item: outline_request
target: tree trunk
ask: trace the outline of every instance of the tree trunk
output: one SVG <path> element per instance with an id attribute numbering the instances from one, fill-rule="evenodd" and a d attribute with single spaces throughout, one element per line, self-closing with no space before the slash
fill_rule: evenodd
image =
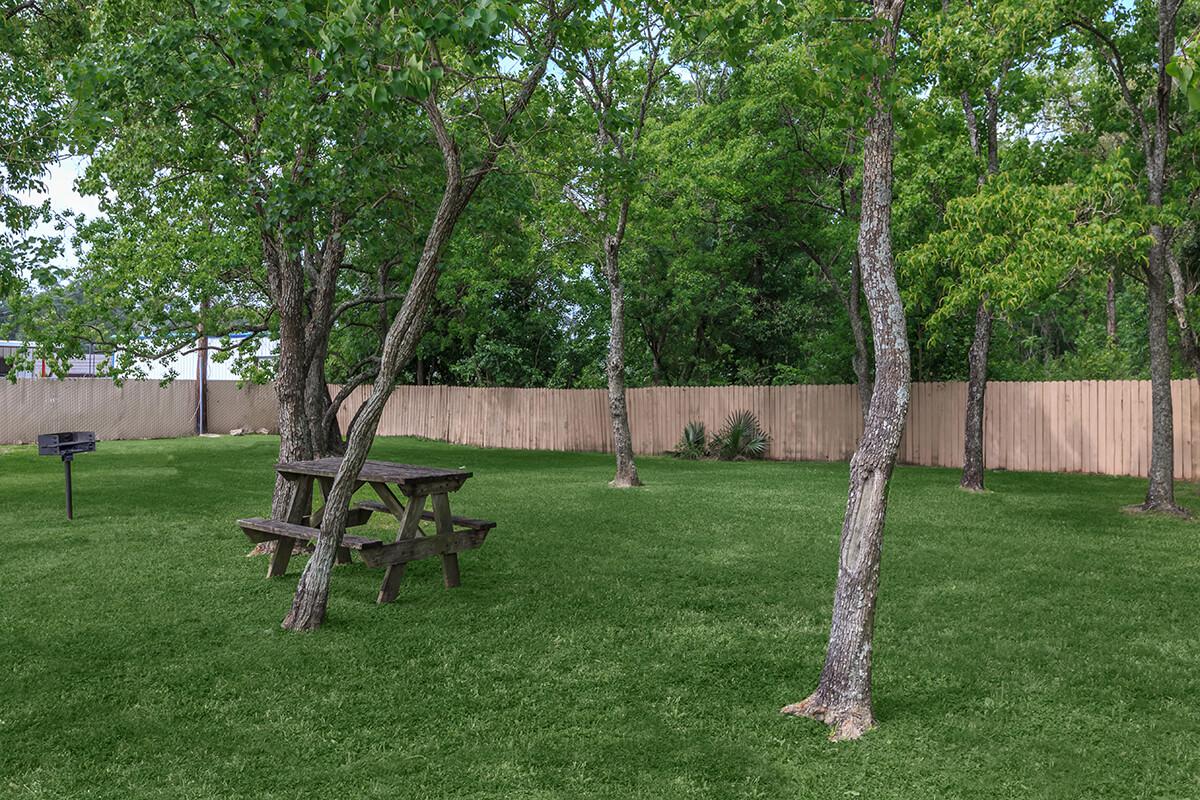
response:
<path id="1" fill-rule="evenodd" d="M 1117 267 L 1114 267 L 1107 281 L 1106 302 L 1106 330 L 1109 346 L 1117 346 L 1118 340 L 1116 298 L 1117 288 Z"/>
<path id="2" fill-rule="evenodd" d="M 1174 494 L 1173 410 L 1171 394 L 1171 358 L 1168 339 L 1168 313 L 1165 280 L 1165 248 L 1164 233 L 1160 226 L 1151 226 L 1152 244 L 1146 274 L 1148 297 L 1148 311 L 1152 412 L 1151 457 L 1146 498 L 1141 510 L 1183 514 L 1182 510 L 1176 505 Z"/>
<path id="3" fill-rule="evenodd" d="M 665 344 L 665 334 L 657 337 L 651 335 L 650 330 L 645 330 L 647 346 L 651 355 L 652 365 L 652 382 L 655 387 L 666 385 L 667 380 L 666 375 L 666 370 L 662 360 L 662 351 Z"/>
<path id="4" fill-rule="evenodd" d="M 1166 292 L 1167 248 L 1166 231 L 1159 225 L 1151 225 L 1152 242 L 1145 272 L 1147 286 L 1152 415 L 1151 455 L 1146 498 L 1141 510 L 1183 514 L 1174 497 L 1173 411 L 1171 393 L 1171 358 L 1168 337 L 1168 300 Z M 1178 7 L 1172 0 L 1158 0 L 1158 81 L 1155 94 L 1155 122 L 1152 129 L 1144 132 L 1143 138 L 1147 159 L 1148 205 L 1153 209 L 1162 209 L 1166 178 L 1170 99 L 1172 80 L 1165 70 L 1175 51 L 1175 17 Z"/>
<path id="5" fill-rule="evenodd" d="M 305 391 L 306 414 L 313 457 L 317 458 L 342 454 L 344 447 L 336 416 L 327 414 L 332 402 L 325 373 L 326 351 L 322 347 L 322 352 L 313 355 L 307 371 Z"/>
<path id="6" fill-rule="evenodd" d="M 959 487 L 972 491 L 983 491 L 985 478 L 984 425 L 987 372 L 993 318 L 984 295 L 978 303 L 975 328 L 969 354 L 969 369 L 964 428 L 964 455 Z M 1009 67 L 1007 61 L 1002 66 L 994 88 L 990 86 L 985 90 L 985 115 L 986 171 L 979 174 L 978 183 L 982 187 L 989 177 L 999 173 L 998 142 L 998 121 L 1000 88 Z M 977 157 L 983 156 L 982 146 L 977 128 L 977 121 L 968 94 L 964 91 L 962 98 L 971 145 Z"/>
<path id="7" fill-rule="evenodd" d="M 609 233 L 603 239 L 604 259 L 604 270 L 609 289 L 611 314 L 609 343 L 606 364 L 608 399 L 616 460 L 616 475 L 609 485 L 619 488 L 642 486 L 634 459 L 626 398 L 624 345 L 625 331 L 624 297 L 619 270 L 620 237 Z"/>
<path id="8" fill-rule="evenodd" d="M 383 341 L 379 370 L 370 396 L 359 410 L 350 429 L 344 457 L 328 493 L 316 548 L 301 574 L 290 611 L 280 625 L 292 631 L 315 631 L 324 622 L 332 570 L 338 548 L 345 534 L 349 505 L 384 409 L 400 370 L 412 359 L 423 332 L 439 278 L 441 257 L 467 204 L 484 179 L 493 169 L 517 116 L 523 112 L 544 75 L 550 52 L 556 43 L 557 19 L 549 23 L 542 60 L 527 74 L 498 131 L 489 137 L 488 146 L 479 164 L 465 180 L 459 147 L 447 127 L 435 91 L 421 102 L 442 153 L 446 174 L 444 190 L 426 239 L 409 287 Z"/>
<path id="9" fill-rule="evenodd" d="M 856 252 L 851 259 L 850 287 L 847 296 L 847 308 L 855 349 L 852 359 L 852 366 L 855 374 L 860 403 L 860 409 L 865 426 L 870 411 L 873 380 L 870 369 L 869 346 L 861 315 L 862 271 L 859 257 Z"/>
<path id="10" fill-rule="evenodd" d="M 858 738 L 875 724 L 871 695 L 871 664 L 873 629 L 888 486 L 904 426 L 910 394 L 910 366 L 905 317 L 893 267 L 891 227 L 893 132 L 891 105 L 884 93 L 884 75 L 876 75 L 871 82 L 872 113 L 867 122 L 863 153 L 863 200 L 858 245 L 863 272 L 863 282 L 872 324 L 876 370 L 871 408 L 862 440 L 851 461 L 848 500 L 842 529 L 839 563 L 828 649 L 816 691 L 803 701 L 783 708 L 785 714 L 810 717 L 831 725 L 834 740 Z M 903 0 L 874 0 L 874 15 L 889 23 L 876 42 L 891 64 L 894 60 L 896 36 L 904 6 Z"/>
<path id="11" fill-rule="evenodd" d="M 1186 300 L 1188 293 L 1188 288 L 1179 265 L 1178 259 L 1169 245 L 1166 249 L 1166 263 L 1173 287 L 1172 308 L 1175 314 L 1179 333 L 1179 344 L 1182 356 L 1188 367 L 1200 377 L 1200 346 L 1195 331 L 1192 327 L 1187 313 Z"/>
<path id="12" fill-rule="evenodd" d="M 965 420 L 964 464 L 960 484 L 962 488 L 973 491 L 983 491 L 985 463 L 984 442 L 984 416 L 988 358 L 992 325 L 992 316 L 986 305 L 986 300 L 978 303 L 975 332 L 969 354 L 969 374 Z"/>
<path id="13" fill-rule="evenodd" d="M 372 443 L 384 408 L 399 372 L 412 358 L 426 321 L 429 303 L 435 291 L 439 275 L 438 262 L 466 201 L 458 180 L 449 181 L 410 287 L 384 341 L 379 372 L 374 382 L 372 392 L 357 414 L 351 429 L 342 462 L 326 500 L 326 509 L 316 547 L 300 577 L 291 609 L 281 624 L 283 628 L 295 631 L 311 631 L 321 626 L 325 616 L 331 575 L 337 549 L 344 535 L 350 500 Z"/>
<path id="14" fill-rule="evenodd" d="M 265 237 L 264 248 L 273 299 L 279 311 L 280 327 L 279 358 L 275 384 L 279 405 L 280 461 L 312 459 L 311 440 L 305 398 L 308 360 L 304 332 L 303 272 L 298 259 L 287 253 L 280 244 Z M 284 519 L 292 503 L 295 484 L 277 475 L 272 505 L 272 519 Z"/>

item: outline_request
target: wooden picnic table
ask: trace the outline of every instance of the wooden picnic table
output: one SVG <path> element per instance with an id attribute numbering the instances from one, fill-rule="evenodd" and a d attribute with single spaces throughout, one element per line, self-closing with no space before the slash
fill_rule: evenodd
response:
<path id="1" fill-rule="evenodd" d="M 393 602 L 408 562 L 440 555 L 446 589 L 461 585 L 457 552 L 480 547 L 495 522 L 454 516 L 450 512 L 449 494 L 459 490 L 472 472 L 368 460 L 360 471 L 354 491 L 369 485 L 379 500 L 352 502 L 347 519 L 347 528 L 365 525 L 374 513 L 390 514 L 399 523 L 396 538 L 391 543 L 347 533 L 337 553 L 337 563 L 350 563 L 352 550 L 357 550 L 367 566 L 386 568 L 377 603 Z M 276 472 L 295 485 L 292 504 L 283 520 L 241 519 L 237 523 L 253 542 L 278 540 L 268 568 L 268 578 L 285 574 L 294 541 L 315 541 L 319 535 L 326 504 L 313 511 L 314 483 L 320 488 L 322 497 L 327 499 L 342 461 L 338 456 L 314 460 L 277 463 Z M 421 522 L 434 522 L 432 534 L 422 529 Z"/>

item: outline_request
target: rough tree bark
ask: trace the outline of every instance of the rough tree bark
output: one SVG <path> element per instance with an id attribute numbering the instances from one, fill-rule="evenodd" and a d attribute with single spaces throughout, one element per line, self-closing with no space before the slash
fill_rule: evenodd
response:
<path id="1" fill-rule="evenodd" d="M 1174 458 L 1173 411 L 1171 393 L 1171 358 L 1168 337 L 1168 317 L 1166 281 L 1168 236 L 1162 225 L 1151 225 L 1152 240 L 1146 271 L 1152 407 L 1151 459 L 1146 498 L 1140 509 L 1181 515 L 1185 513 L 1174 501 Z M 1162 209 L 1166 182 L 1166 165 L 1170 125 L 1170 97 L 1173 85 L 1165 70 L 1175 51 L 1175 24 L 1181 0 L 1158 0 L 1157 79 L 1154 97 L 1154 125 L 1150 135 L 1143 137 L 1147 151 L 1148 204 L 1154 209 Z M 1139 119 L 1145 126 L 1145 118 L 1139 115 Z"/>
<path id="2" fill-rule="evenodd" d="M 992 325 L 992 316 L 984 300 L 978 304 L 975 331 L 969 353 L 969 375 L 966 407 L 964 461 L 960 484 L 963 489 L 974 491 L 984 491 L 984 445 L 983 441 L 985 398 L 987 379 L 987 364 Z"/>
<path id="3" fill-rule="evenodd" d="M 910 394 L 910 364 L 904 312 L 894 272 L 891 229 L 893 126 L 891 104 L 885 93 L 885 82 L 890 78 L 891 68 L 886 75 L 876 74 L 871 83 L 872 112 L 867 122 L 863 153 L 863 194 L 858 246 L 863 272 L 863 286 L 872 323 L 876 372 L 870 413 L 861 442 L 851 461 L 848 498 L 841 536 L 839 565 L 827 655 L 816 690 L 805 700 L 782 708 L 784 714 L 811 717 L 832 726 L 832 739 L 856 739 L 875 724 L 871 695 L 871 663 L 873 628 L 888 487 L 904 425 Z M 888 23 L 875 43 L 890 63 L 894 64 L 896 39 L 904 5 L 903 0 L 873 0 L 874 15 Z"/>
<path id="4" fill-rule="evenodd" d="M 344 254 L 340 231 L 345 218 L 335 209 L 331 214 L 331 230 L 319 247 L 311 246 L 299 254 L 291 252 L 281 238 L 266 232 L 263 237 L 264 257 L 268 274 L 268 286 L 280 320 L 279 359 L 274 382 L 279 404 L 280 460 L 304 460 L 328 454 L 332 438 L 340 442 L 340 434 L 333 438 L 325 413 L 330 403 L 325 374 L 328 339 L 333 323 L 336 285 Z M 277 476 L 272 505 L 272 518 L 284 519 L 293 500 L 294 484 Z M 306 283 L 306 274 L 312 276 L 311 285 Z"/>
<path id="5" fill-rule="evenodd" d="M 280 460 L 304 460 L 312 457 L 311 443 L 305 399 L 307 364 L 304 330 L 304 290 L 303 272 L 299 259 L 290 253 L 273 237 L 264 235 L 264 255 L 272 298 L 279 312 L 280 325 L 279 358 L 274 382 L 279 404 Z M 293 502 L 294 485 L 277 475 L 272 505 L 272 518 L 285 520 L 288 507 Z"/>
<path id="6" fill-rule="evenodd" d="M 626 396 L 625 365 L 625 323 L 624 292 L 620 276 L 619 255 L 629 204 L 626 200 L 621 205 L 616 233 L 605 235 L 603 242 L 605 276 L 608 284 L 610 300 L 610 332 L 606 368 L 609 406 L 616 463 L 616 473 L 609 485 L 618 488 L 642 486 L 634 459 Z"/>
<path id="7" fill-rule="evenodd" d="M 421 102 L 442 154 L 446 177 L 443 193 L 420 255 L 411 283 L 383 341 L 380 364 L 370 396 L 359 410 L 351 427 L 343 459 L 326 499 L 326 509 L 316 547 L 301 575 L 290 610 L 281 626 L 292 631 L 312 631 L 324 622 L 333 563 L 345 532 L 350 500 L 385 406 L 400 370 L 410 361 L 422 334 L 438 281 L 441 256 L 467 203 L 486 177 L 494 169 L 500 150 L 504 147 L 517 116 L 523 112 L 544 75 L 550 50 L 554 45 L 559 15 L 548 23 L 544 55 L 523 81 L 520 90 L 509 106 L 503 122 L 490 137 L 478 166 L 464 176 L 459 146 L 447 127 L 439 106 L 436 88 Z"/>
<path id="8" fill-rule="evenodd" d="M 1173 410 L 1171 394 L 1171 357 L 1168 338 L 1168 313 L 1165 280 L 1165 242 L 1162 227 L 1155 225 L 1150 227 L 1153 239 L 1146 274 L 1147 289 L 1152 411 L 1151 457 L 1146 498 L 1140 509 L 1181 515 L 1185 513 L 1174 501 L 1174 477 Z M 1161 193 L 1157 203 L 1161 206 Z"/>

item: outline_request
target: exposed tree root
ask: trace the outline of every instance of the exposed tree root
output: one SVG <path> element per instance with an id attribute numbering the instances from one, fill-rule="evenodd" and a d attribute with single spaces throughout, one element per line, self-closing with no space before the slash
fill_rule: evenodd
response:
<path id="1" fill-rule="evenodd" d="M 1144 513 L 1171 516 L 1182 519 L 1192 519 L 1192 514 L 1187 510 L 1179 506 L 1172 503 L 1148 501 L 1142 504 L 1132 505 L 1123 507 L 1122 511 L 1128 514 L 1140 514 Z"/>
<path id="2" fill-rule="evenodd" d="M 609 482 L 609 487 L 621 489 L 634 488 L 640 487 L 644 485 L 639 479 L 635 478 L 631 479 L 618 477 Z"/>
<path id="3" fill-rule="evenodd" d="M 831 741 L 845 741 L 857 739 L 876 726 L 870 707 L 858 706 L 840 709 L 834 709 L 817 699 L 815 693 L 802 701 L 785 706 L 780 711 L 786 715 L 810 718 L 830 726 L 829 737 Z"/>

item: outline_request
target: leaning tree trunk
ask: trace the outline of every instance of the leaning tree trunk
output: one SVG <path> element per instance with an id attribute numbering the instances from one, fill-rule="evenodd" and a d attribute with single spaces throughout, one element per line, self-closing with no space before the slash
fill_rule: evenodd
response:
<path id="1" fill-rule="evenodd" d="M 604 237 L 604 270 L 609 289 L 611 314 L 609 343 L 606 364 L 609 406 L 616 460 L 616 475 L 609 485 L 619 488 L 635 487 L 641 485 L 634 458 L 626 398 L 624 344 L 625 336 L 625 321 L 623 288 L 619 271 L 620 236 L 610 234 Z"/>
<path id="2" fill-rule="evenodd" d="M 890 102 L 884 95 L 883 76 L 876 75 L 871 84 L 872 109 L 863 150 L 863 202 L 858 244 L 863 273 L 863 284 L 872 323 L 876 369 L 874 390 L 866 429 L 851 462 L 847 507 L 842 528 L 839 565 L 827 654 L 816 691 L 803 701 L 784 707 L 783 713 L 814 718 L 832 726 L 832 739 L 856 739 L 875 724 L 871 693 L 872 638 L 888 487 L 903 430 L 910 394 L 910 364 L 904 311 L 894 272 L 891 230 L 893 123 Z M 875 15 L 889 24 L 877 42 L 889 60 L 894 59 L 896 37 L 904 1 L 874 0 Z"/>
<path id="3" fill-rule="evenodd" d="M 969 375 L 966 404 L 964 462 L 960 485 L 964 489 L 983 492 L 985 463 L 984 442 L 984 417 L 987 370 L 992 324 L 992 316 L 986 305 L 986 300 L 978 303 L 975 332 L 969 353 Z"/>
<path id="4" fill-rule="evenodd" d="M 350 500 L 374 438 L 383 410 L 400 371 L 412 357 L 424 327 L 430 302 L 436 289 L 439 274 L 438 262 L 466 202 L 459 179 L 449 180 L 408 292 L 387 333 L 382 348 L 380 368 L 373 385 L 372 393 L 356 415 L 342 461 L 326 500 L 320 535 L 315 549 L 300 577 L 291 609 L 281 625 L 286 629 L 300 631 L 315 630 L 324 622 L 331 575 L 337 549 L 344 535 Z"/>
<path id="5" fill-rule="evenodd" d="M 442 154 L 446 175 L 444 190 L 407 292 L 383 339 L 379 368 L 371 393 L 351 424 L 344 456 L 326 498 L 322 524 L 315 551 L 301 574 L 289 613 L 282 622 L 282 628 L 295 631 L 315 630 L 324 622 L 333 563 L 346 530 L 349 505 L 386 404 L 401 369 L 412 359 L 426 323 L 438 282 L 441 257 L 465 207 L 486 176 L 493 170 L 500 151 L 504 146 L 516 116 L 523 113 L 545 73 L 547 62 L 556 40 L 557 26 L 553 24 L 546 35 L 545 52 L 537 65 L 528 73 L 510 107 L 499 132 L 492 135 L 480 164 L 464 179 L 459 146 L 446 126 L 434 91 L 422 103 Z"/>

